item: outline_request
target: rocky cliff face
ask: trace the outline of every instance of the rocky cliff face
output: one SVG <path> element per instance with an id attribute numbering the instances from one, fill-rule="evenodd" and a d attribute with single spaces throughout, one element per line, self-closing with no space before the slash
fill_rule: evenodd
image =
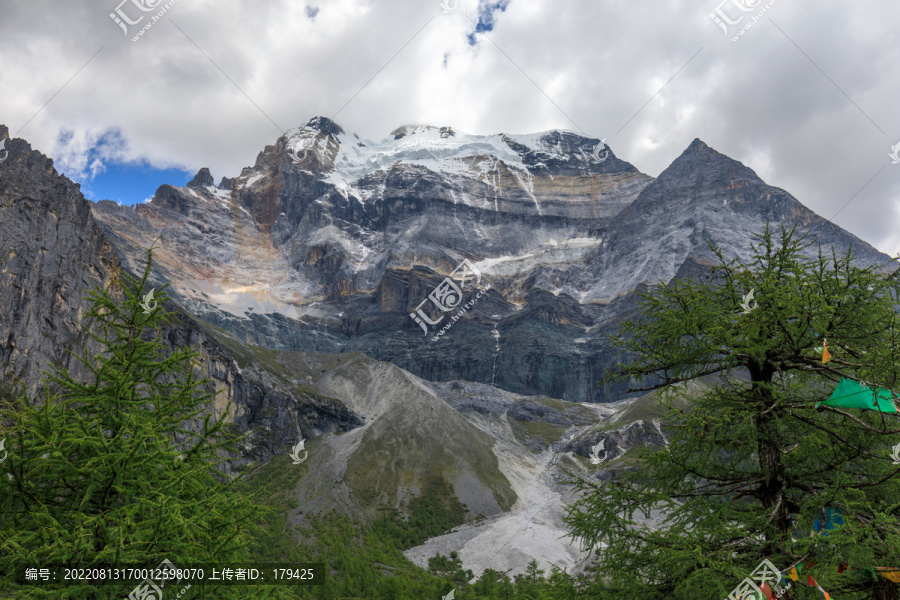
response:
<path id="1" fill-rule="evenodd" d="M 817 244 L 842 254 L 852 245 L 860 263 L 881 264 L 891 259 L 863 241 L 812 212 L 784 190 L 765 184 L 752 170 L 712 149 L 696 138 L 685 151 L 616 218 L 617 224 L 602 248 L 589 263 L 587 280 L 602 282 L 588 291 L 582 298 L 598 300 L 611 294 L 620 294 L 642 283 L 651 283 L 653 279 L 668 282 L 691 263 L 707 264 L 718 262 L 705 241 L 710 240 L 725 251 L 726 256 L 747 259 L 751 256 L 751 243 L 759 244 L 752 234 L 760 232 L 767 220 L 774 224 L 796 225 L 800 233 L 805 233 L 813 246 L 807 249 L 807 256 L 817 255 Z"/>
<path id="2" fill-rule="evenodd" d="M 23 383 L 30 397 L 42 399 L 41 372 L 57 367 L 69 370 L 77 380 L 88 381 L 89 372 L 76 357 L 85 350 L 94 355 L 98 349 L 83 327 L 82 318 L 90 304 L 85 298 L 94 287 L 106 288 L 118 282 L 121 265 L 111 245 L 92 216 L 89 202 L 80 193 L 79 186 L 56 172 L 52 160 L 35 151 L 22 139 L 6 140 L 9 155 L 0 167 L 0 366 L 2 370 L 2 387 L 10 390 Z M 283 453 L 302 436 L 311 437 L 324 432 L 347 430 L 362 424 L 362 419 L 338 401 L 295 386 L 300 383 L 276 376 L 249 361 L 240 367 L 232 350 L 212 338 L 204 328 L 171 302 L 165 308 L 176 312 L 176 324 L 164 331 L 163 340 L 172 348 L 190 347 L 201 354 L 196 361 L 202 376 L 211 378 L 208 390 L 217 394 L 210 408 L 241 430 L 254 432 L 243 454 L 231 464 L 238 465 Z M 234 401 L 231 414 L 223 415 L 228 400 Z M 0 126 L 0 137 L 8 137 L 7 128 Z"/>
<path id="3" fill-rule="evenodd" d="M 77 296 L 96 286 L 108 286 L 117 279 L 118 260 L 112 247 L 93 219 L 89 202 L 83 198 L 78 185 L 56 173 L 52 160 L 33 150 L 23 139 L 6 139 L 9 156 L 0 166 L 0 358 L 3 380 L 10 384 L 22 382 L 33 397 L 39 383 L 41 370 L 55 365 L 71 370 L 75 376 L 84 377 L 87 371 L 68 350 L 93 347 L 81 327 L 81 318 L 88 305 Z M 8 128 L 0 125 L 0 137 L 8 138 Z"/>
<path id="4" fill-rule="evenodd" d="M 200 317 L 255 343 L 273 348 L 325 352 L 361 351 L 432 380 L 463 378 L 498 385 L 517 392 L 596 400 L 606 397 L 595 385 L 608 359 L 593 338 L 609 330 L 607 306 L 586 306 L 544 285 L 548 270 L 569 271 L 595 247 L 610 218 L 632 202 L 651 180 L 606 148 L 594 153 L 598 142 L 565 132 L 525 136 L 474 136 L 432 127 L 402 127 L 381 143 L 357 140 L 326 119 L 318 118 L 267 147 L 251 168 L 213 188 L 204 170 L 186 188 L 161 187 L 151 203 L 132 209 L 101 201 L 94 209 L 125 263 L 136 269 L 140 248 L 160 236 L 158 281 L 171 281 L 178 302 Z M 469 258 L 492 287 L 446 336 L 434 343 L 410 316 L 463 258 Z M 467 303 L 478 293 L 472 288 L 465 290 Z M 425 306 L 434 320 L 441 314 Z"/>
<path id="5" fill-rule="evenodd" d="M 705 242 L 710 239 L 730 256 L 748 256 L 753 236 L 767 222 L 794 224 L 817 240 L 842 250 L 851 244 L 869 264 L 889 258 L 807 209 L 785 191 L 765 184 L 753 171 L 696 140 L 656 179 L 643 175 L 598 141 L 560 130 L 528 135 L 469 135 L 447 127 L 403 126 L 381 141 L 360 140 L 326 118 L 316 118 L 266 147 L 252 166 L 214 187 L 211 173 L 202 169 L 186 187 L 161 186 L 151 202 L 133 209 L 102 201 L 92 207 L 126 265 L 136 269 L 140 248 L 160 236 L 158 282 L 171 281 L 176 301 L 190 312 L 253 343 L 272 348 L 324 352 L 360 351 L 433 381 L 464 379 L 493 385 L 518 393 L 592 402 L 623 398 L 625 384 L 603 387 L 597 383 L 623 360 L 610 347 L 606 337 L 637 311 L 636 289 L 703 271 L 713 258 Z M 429 297 L 466 259 L 467 282 L 456 276 L 457 291 L 442 306 Z"/>

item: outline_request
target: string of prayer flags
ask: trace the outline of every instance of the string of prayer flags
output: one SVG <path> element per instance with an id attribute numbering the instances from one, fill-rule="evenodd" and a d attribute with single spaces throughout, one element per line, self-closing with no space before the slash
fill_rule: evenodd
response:
<path id="1" fill-rule="evenodd" d="M 828 400 L 817 403 L 816 408 L 822 405 L 835 407 L 854 408 L 879 411 L 889 413 L 896 413 L 897 409 L 892 398 L 893 394 L 890 390 L 879 388 L 870 388 L 857 381 L 842 378 Z"/>
<path id="2" fill-rule="evenodd" d="M 867 577 L 874 577 L 879 574 L 893 583 L 900 583 L 900 568 L 886 567 L 876 567 L 872 568 L 860 567 L 856 567 L 845 564 L 838 565 L 837 572 L 840 574 L 850 571 L 856 571 L 860 572 Z M 786 574 L 789 579 L 796 582 L 801 582 L 800 575 L 804 566 L 809 567 L 813 565 L 812 561 L 805 564 L 801 564 L 789 570 Z M 811 575 L 808 575 L 806 585 L 817 587 L 823 594 L 826 598 L 830 597 L 819 585 Z"/>
<path id="3" fill-rule="evenodd" d="M 816 564 L 812 561 L 808 561 L 805 565 L 802 563 L 796 567 L 791 568 L 787 573 L 787 576 L 790 580 L 803 583 L 800 579 L 800 574 L 804 566 L 810 567 Z M 807 575 L 806 585 L 817 588 L 822 593 L 825 600 L 831 600 L 830 596 L 815 580 L 811 574 Z M 846 569 L 846 565 L 841 565 L 838 572 L 843 572 L 840 569 Z"/>
<path id="4" fill-rule="evenodd" d="M 896 583 L 900 583 L 900 569 L 885 567 L 876 567 L 876 570 L 884 577 L 890 581 Z"/>
<path id="5" fill-rule="evenodd" d="M 823 593 L 825 600 L 830 600 L 830 596 L 815 580 L 812 575 L 808 575 L 807 584 L 808 586 L 815 587 L 821 592 Z"/>
<path id="6" fill-rule="evenodd" d="M 783 573 L 778 570 L 768 559 L 764 559 L 750 575 L 746 578 L 727 596 L 726 600 L 745 600 L 752 598 L 771 600 L 778 600 L 790 587 L 792 582 L 804 583 L 808 586 L 814 587 L 823 594 L 824 600 L 831 600 L 830 596 L 816 581 L 812 575 L 808 573 L 805 583 L 800 577 L 804 566 L 808 568 L 814 565 L 814 561 L 808 561 L 800 564 Z M 869 568 L 853 567 L 846 564 L 839 564 L 836 571 L 840 574 L 848 570 L 858 569 L 869 576 L 879 573 L 887 579 L 895 583 L 900 583 L 900 568 L 880 567 Z M 825 528 L 829 530 L 828 524 L 829 520 L 839 525 L 840 511 L 833 509 L 826 509 Z"/>

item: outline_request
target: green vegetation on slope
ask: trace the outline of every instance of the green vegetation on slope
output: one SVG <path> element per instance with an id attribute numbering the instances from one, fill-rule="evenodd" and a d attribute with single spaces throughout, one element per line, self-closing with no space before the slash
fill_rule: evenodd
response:
<path id="1" fill-rule="evenodd" d="M 252 539 L 264 533 L 257 528 L 268 511 L 242 492 L 214 468 L 221 456 L 237 452 L 237 442 L 224 421 L 214 422 L 206 411 L 211 395 L 201 392 L 206 380 L 196 380 L 191 360 L 197 355 L 186 349 L 166 352 L 160 334 L 168 316 L 156 305 L 150 310 L 140 304 L 150 270 L 151 252 L 141 281 L 125 274 L 124 302 L 115 301 L 111 290 L 93 290 L 86 326 L 103 350 L 96 355 L 78 357 L 93 373 L 84 384 L 62 369 L 45 376 L 60 388 L 39 407 L 22 391 L 0 409 L 0 438 L 6 443 L 0 476 L 0 584 L 15 591 L 17 599 L 121 599 L 135 587 L 134 583 L 118 585 L 84 579 L 66 583 L 60 574 L 55 580 L 39 585 L 15 585 L 11 574 L 16 566 L 47 567 L 53 564 L 84 567 L 155 566 L 167 559 L 177 567 L 188 564 L 233 564 L 252 561 L 257 555 Z M 283 587 L 242 588 L 195 585 L 189 592 L 197 598 L 287 600 L 289 590 Z M 188 422 L 197 423 L 199 432 L 182 426 Z M 177 448 L 174 439 L 185 440 Z"/>
<path id="2" fill-rule="evenodd" d="M 453 493 L 453 489 L 442 473 L 433 473 L 424 482 L 423 494 L 410 501 L 405 512 L 409 515 L 408 519 L 403 519 L 398 510 L 391 508 L 381 509 L 386 512 L 385 516 L 375 521 L 374 530 L 377 535 L 394 540 L 403 550 L 417 545 L 432 537 L 436 537 L 465 522 L 466 510 Z"/>
<path id="3" fill-rule="evenodd" d="M 517 419 L 507 415 L 507 420 L 516 439 L 528 447 L 536 443 L 542 448 L 546 448 L 555 442 L 560 441 L 568 426 L 558 425 L 542 419 L 535 421 Z M 528 398 L 526 403 L 543 405 L 559 413 L 564 417 L 574 423 L 589 423 L 597 420 L 596 414 L 589 409 L 579 404 L 542 396 Z"/>
<path id="4" fill-rule="evenodd" d="M 399 408 L 391 413 L 384 415 L 365 432 L 357 449 L 348 460 L 344 478 L 353 491 L 361 507 L 374 517 L 384 507 L 404 508 L 400 504 L 406 495 L 422 496 L 421 486 L 433 478 L 434 472 L 440 472 L 442 478 L 451 481 L 461 463 L 484 486 L 489 490 L 500 510 L 508 511 L 517 497 L 500 469 L 492 448 L 493 441 L 476 429 L 464 437 L 459 437 L 434 420 L 424 427 L 421 421 Z M 447 492 L 452 493 L 452 485 Z"/>
<path id="5" fill-rule="evenodd" d="M 656 390 L 635 399 L 626 407 L 614 415 L 604 425 L 604 429 L 614 429 L 619 427 L 623 424 L 633 423 L 640 420 L 648 423 L 654 420 L 661 419 L 667 413 L 667 407 L 660 399 Z M 692 386 L 686 395 L 678 396 L 671 399 L 673 406 L 686 411 L 691 405 L 690 397 L 699 394 L 706 386 Z"/>
<path id="6" fill-rule="evenodd" d="M 557 600 L 574 599 L 576 580 L 558 569 L 553 569 L 550 576 L 545 578 L 535 562 L 528 574 L 514 578 L 489 570 L 476 579 L 470 571 L 463 570 L 455 551 L 448 557 L 438 555 L 430 559 L 428 570 L 415 565 L 402 554 L 402 550 L 422 542 L 429 537 L 443 533 L 461 520 L 465 511 L 452 494 L 452 489 L 443 476 L 437 475 L 427 480 L 421 494 L 408 503 L 409 519 L 392 510 L 369 527 L 335 511 L 301 515 L 290 495 L 297 485 L 303 485 L 304 470 L 275 458 L 248 476 L 242 486 L 242 493 L 255 494 L 257 499 L 274 509 L 266 517 L 265 526 L 256 541 L 261 551 L 259 561 L 286 562 L 322 562 L 329 566 L 329 578 L 323 586 L 296 589 L 296 598 L 306 600 L 374 599 L 395 600 L 439 600 L 455 588 L 455 599 L 513 600 L 538 599 Z"/>
<path id="7" fill-rule="evenodd" d="M 549 447 L 552 443 L 561 440 L 566 428 L 562 426 L 549 423 L 545 421 L 523 421 L 508 417 L 507 418 L 514 435 L 519 442 L 527 446 L 536 441 L 543 448 Z"/>
<path id="8" fill-rule="evenodd" d="M 301 379 L 315 379 L 323 370 L 330 370 L 340 365 L 359 358 L 359 353 L 350 353 L 338 355 L 327 355 L 290 351 L 276 350 L 248 344 L 234 339 L 232 335 L 222 328 L 197 319 L 196 324 L 218 343 L 229 349 L 238 365 L 242 369 L 259 365 L 269 374 L 278 379 L 285 389 L 292 392 L 299 400 L 308 399 L 322 399 L 345 406 L 340 400 L 325 396 L 301 383 Z"/>

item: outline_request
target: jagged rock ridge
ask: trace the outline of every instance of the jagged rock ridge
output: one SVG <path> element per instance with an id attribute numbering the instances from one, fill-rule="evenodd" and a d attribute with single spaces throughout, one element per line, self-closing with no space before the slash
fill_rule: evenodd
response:
<path id="1" fill-rule="evenodd" d="M 52 160 L 31 149 L 23 139 L 6 140 L 10 154 L 0 170 L 0 380 L 0 386 L 11 392 L 22 384 L 31 398 L 43 400 L 45 396 L 40 374 L 55 367 L 68 370 L 77 381 L 91 381 L 91 372 L 76 358 L 85 351 L 95 355 L 100 349 L 87 333 L 82 318 L 91 304 L 86 298 L 90 289 L 107 288 L 121 281 L 121 265 L 111 245 L 92 216 L 90 204 L 81 194 L 78 186 L 56 172 Z M 243 454 L 226 465 L 228 469 L 281 453 L 303 435 L 308 437 L 331 431 L 348 430 L 362 424 L 362 419 L 338 401 L 295 386 L 296 382 L 280 379 L 250 363 L 241 369 L 231 351 L 209 336 L 204 328 L 172 302 L 164 307 L 175 312 L 177 321 L 163 332 L 163 339 L 170 348 L 192 346 L 199 354 L 200 375 L 212 378 L 207 391 L 217 395 L 209 410 L 242 430 L 255 432 Z M 230 414 L 223 413 L 229 400 L 234 402 Z M 0 137 L 9 136 L 5 126 L 0 126 Z"/>
<path id="2" fill-rule="evenodd" d="M 728 255 L 747 256 L 755 233 L 767 222 L 797 224 L 816 239 L 843 251 L 851 242 L 867 263 L 886 261 L 886 256 L 810 211 L 783 190 L 767 185 L 750 169 L 695 140 L 656 180 L 640 172 L 599 142 L 564 130 L 525 135 L 470 135 L 445 126 L 404 125 L 381 142 L 359 139 L 325 117 L 317 117 L 263 149 L 253 166 L 213 187 L 211 174 L 202 169 L 187 187 L 161 186 L 151 202 L 133 209 L 102 201 L 92 207 L 126 264 L 135 267 L 139 249 L 160 236 L 158 281 L 172 281 L 177 301 L 191 312 L 254 343 L 272 348 L 325 352 L 361 351 L 433 381 L 463 379 L 490 384 L 518 393 L 592 402 L 623 398 L 625 385 L 598 386 L 603 374 L 623 359 L 609 348 L 607 336 L 636 311 L 635 289 L 703 271 L 712 259 L 705 240 L 721 245 Z M 433 335 L 450 320 L 427 297 L 465 258 L 480 272 L 480 299 L 436 342 Z M 425 328 L 409 316 L 422 306 L 430 320 L 442 323 Z M 476 297 L 476 287 L 462 288 L 463 304 Z"/>

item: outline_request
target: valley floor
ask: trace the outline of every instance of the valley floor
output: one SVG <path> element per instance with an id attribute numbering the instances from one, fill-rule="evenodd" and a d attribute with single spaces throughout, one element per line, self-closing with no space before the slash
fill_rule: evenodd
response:
<path id="1" fill-rule="evenodd" d="M 518 499 L 510 511 L 458 527 L 451 532 L 428 540 L 423 544 L 405 551 L 404 555 L 417 565 L 427 568 L 428 559 L 438 553 L 447 556 L 453 551 L 457 551 L 465 569 L 471 569 L 477 578 L 487 568 L 513 575 L 524 573 L 528 562 L 535 558 L 547 572 L 553 564 L 571 574 L 583 571 L 590 558 L 570 536 L 563 521 L 566 507 L 573 502 L 571 486 L 561 483 L 569 477 L 560 468 L 560 461 L 573 465 L 566 457 L 572 453 L 561 453 L 551 447 L 540 453 L 533 453 L 525 449 L 515 438 L 505 417 L 492 418 L 468 411 L 465 416 L 498 440 L 493 450 Z M 587 405 L 602 418 L 608 417 L 622 406 L 618 403 L 614 405 Z M 591 427 L 573 427 L 565 434 L 566 439 L 576 437 Z"/>

